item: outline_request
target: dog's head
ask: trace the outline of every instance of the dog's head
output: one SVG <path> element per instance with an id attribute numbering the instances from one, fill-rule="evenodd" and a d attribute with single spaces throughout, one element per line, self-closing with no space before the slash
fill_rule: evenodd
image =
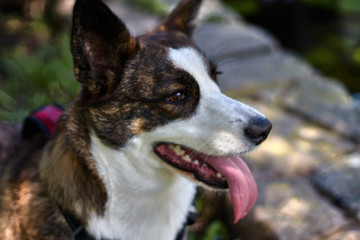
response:
<path id="1" fill-rule="evenodd" d="M 97 0 L 78 0 L 74 8 L 72 36 L 72 49 L 76 79 L 82 84 L 83 88 L 77 103 L 79 111 L 94 139 L 98 139 L 102 146 L 119 152 L 124 152 L 129 156 L 130 148 L 134 156 L 130 157 L 145 168 L 183 174 L 194 180 L 216 188 L 230 188 L 238 219 L 244 215 L 254 203 L 256 198 L 256 185 L 247 167 L 238 155 L 252 150 L 266 139 L 272 124 L 260 113 L 251 107 L 227 97 L 221 93 L 216 81 L 218 71 L 214 63 L 208 60 L 191 41 L 191 36 L 194 29 L 193 23 L 202 0 L 183 0 L 170 14 L 160 26 L 144 35 L 135 38 L 131 36 L 124 23 L 115 16 L 104 4 Z"/>

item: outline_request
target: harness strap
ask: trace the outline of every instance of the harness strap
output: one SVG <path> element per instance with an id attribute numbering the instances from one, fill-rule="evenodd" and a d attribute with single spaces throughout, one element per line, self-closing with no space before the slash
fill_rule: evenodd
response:
<path id="1" fill-rule="evenodd" d="M 46 140 L 49 140 L 50 137 L 56 129 L 56 124 L 60 117 L 63 111 L 63 109 L 60 105 L 54 104 L 42 107 L 41 107 L 31 112 L 29 116 L 25 118 L 23 125 L 22 132 L 22 137 L 24 140 L 29 139 L 37 132 L 41 132 Z"/>
<path id="2" fill-rule="evenodd" d="M 63 216 L 73 232 L 72 235 L 72 240 L 95 240 L 86 230 L 80 222 L 72 215 L 63 210 L 59 205 L 58 207 Z M 187 239 L 188 231 L 188 226 L 193 224 L 196 220 L 197 216 L 196 209 L 194 205 L 191 205 L 190 209 L 187 216 L 187 220 L 176 236 L 175 240 L 185 240 Z"/>
<path id="3" fill-rule="evenodd" d="M 188 212 L 187 219 L 186 223 L 184 223 L 183 227 L 182 227 L 178 233 L 178 234 L 175 240 L 185 240 L 187 239 L 188 231 L 188 226 L 189 226 L 195 223 L 197 219 L 197 211 L 195 205 L 195 198 L 194 198 L 192 203 Z"/>
<path id="4" fill-rule="evenodd" d="M 74 240 L 95 240 L 92 236 L 88 234 L 88 233 L 80 222 L 74 217 L 70 214 L 65 211 L 59 206 L 58 207 L 63 216 L 73 232 L 72 231 L 71 239 Z"/>

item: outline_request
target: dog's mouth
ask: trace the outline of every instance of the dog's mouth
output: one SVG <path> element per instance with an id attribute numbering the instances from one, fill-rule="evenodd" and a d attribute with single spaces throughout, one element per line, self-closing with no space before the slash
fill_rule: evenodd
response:
<path id="1" fill-rule="evenodd" d="M 235 222 L 244 217 L 255 203 L 257 196 L 257 186 L 253 177 L 246 163 L 238 156 L 223 157 L 213 156 L 198 152 L 196 150 L 180 145 L 168 143 L 160 143 L 154 146 L 155 153 L 163 160 L 177 169 L 182 171 L 186 175 L 192 174 L 193 177 L 199 181 L 211 187 L 221 189 L 229 188 L 234 208 Z"/>
<path id="2" fill-rule="evenodd" d="M 224 189 L 228 188 L 228 185 L 222 174 L 215 170 L 207 161 L 207 157 L 203 154 L 199 153 L 194 150 L 179 145 L 171 144 L 160 144 L 155 147 L 155 151 L 159 157 L 179 170 L 187 172 L 192 174 L 198 180 L 212 187 L 217 188 Z"/>

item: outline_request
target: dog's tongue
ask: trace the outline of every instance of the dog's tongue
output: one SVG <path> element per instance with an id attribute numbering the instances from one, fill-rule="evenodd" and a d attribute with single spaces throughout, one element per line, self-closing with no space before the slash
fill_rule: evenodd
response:
<path id="1" fill-rule="evenodd" d="M 235 219 L 234 224 L 246 215 L 255 203 L 257 196 L 257 186 L 255 181 L 248 167 L 244 161 L 240 157 L 236 156 L 234 157 L 223 158 L 217 157 L 209 157 L 205 160 L 220 173 L 224 176 L 228 184 L 231 198 L 233 203 L 234 215 Z"/>

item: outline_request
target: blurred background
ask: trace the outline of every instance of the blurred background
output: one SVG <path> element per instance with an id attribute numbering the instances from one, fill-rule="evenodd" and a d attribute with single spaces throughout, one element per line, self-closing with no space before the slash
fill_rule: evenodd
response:
<path id="1" fill-rule="evenodd" d="M 268 139 L 259 149 L 245 157 L 259 185 L 259 197 L 255 207 L 246 218 L 237 224 L 233 224 L 231 201 L 227 195 L 200 190 L 196 202 L 199 212 L 198 222 L 192 227 L 189 239 L 296 240 L 360 240 L 360 104 L 360 0 L 205 0 L 201 13 L 199 28 L 194 35 L 194 39 L 201 49 L 217 63 L 223 74 L 219 76 L 220 87 L 230 96 L 258 108 L 273 122 L 274 128 Z M 80 86 L 74 79 L 69 37 L 73 0 L 0 0 L 0 122 L 21 122 L 29 111 L 40 106 L 56 102 L 66 106 L 78 93 Z M 134 36 L 156 26 L 178 0 L 108 0 L 108 4 L 127 24 Z"/>
<path id="2" fill-rule="evenodd" d="M 302 56 L 326 75 L 335 77 L 345 83 L 351 92 L 360 92 L 360 24 L 360 0 L 249 0 L 223 0 L 241 14 L 248 21 L 263 27 L 272 33 L 281 43 L 283 47 L 293 50 Z"/>
<path id="3" fill-rule="evenodd" d="M 0 93 L 0 120 L 21 120 L 28 110 L 39 104 L 44 104 L 49 101 L 63 103 L 67 103 L 78 90 L 77 85 L 73 85 L 71 68 L 72 64 L 69 52 L 68 39 L 71 9 L 74 0 L 1 0 L 0 5 Z M 324 74 L 344 83 L 352 94 L 360 92 L 360 4 L 360 0 L 241 0 L 221 0 L 247 21 L 262 27 L 271 33 L 279 42 L 281 46 L 295 52 L 303 57 Z M 159 17 L 164 16 L 168 8 L 177 1 L 133 0 L 122 0 L 128 4 L 134 5 Z M 45 90 L 47 97 L 41 93 L 35 89 Z M 26 97 L 27 93 L 35 94 L 30 98 Z M 45 66 L 38 66 L 45 61 Z"/>

